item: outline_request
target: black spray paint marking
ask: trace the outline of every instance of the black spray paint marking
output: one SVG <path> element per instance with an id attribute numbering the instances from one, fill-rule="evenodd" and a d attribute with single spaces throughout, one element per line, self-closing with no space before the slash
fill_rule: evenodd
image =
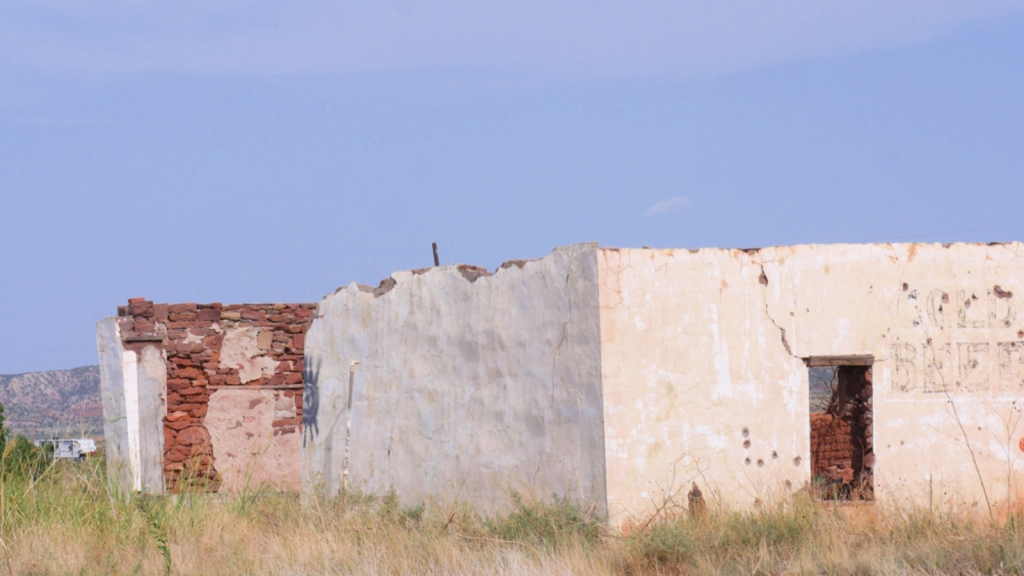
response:
<path id="1" fill-rule="evenodd" d="M 319 360 L 315 366 L 311 366 L 307 363 L 304 369 L 303 406 L 303 415 L 302 419 L 303 429 L 303 447 L 306 446 L 307 437 L 312 440 L 319 434 L 318 420 L 319 402 L 320 397 L 318 380 L 320 372 L 321 363 Z"/>

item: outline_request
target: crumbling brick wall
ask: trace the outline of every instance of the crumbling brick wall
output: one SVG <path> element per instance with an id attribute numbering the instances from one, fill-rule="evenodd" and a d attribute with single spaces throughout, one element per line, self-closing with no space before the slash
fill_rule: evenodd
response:
<path id="1" fill-rule="evenodd" d="M 221 486 L 210 433 L 205 423 L 210 397 L 219 389 L 238 387 L 273 390 L 276 400 L 272 435 L 301 434 L 305 334 L 310 324 L 316 304 L 157 304 L 138 297 L 118 309 L 118 321 L 126 348 L 161 342 L 166 355 L 167 379 L 166 414 L 164 424 L 164 471 L 167 488 L 174 492 L 185 484 L 216 492 Z"/>
<path id="2" fill-rule="evenodd" d="M 858 488 L 860 499 L 870 499 L 872 494 L 874 461 L 872 431 L 872 375 L 870 367 L 860 366 L 842 366 L 838 368 L 836 385 L 827 411 L 810 414 L 811 432 L 812 476 L 826 478 L 831 484 Z"/>
<path id="3" fill-rule="evenodd" d="M 854 444 L 851 440 L 851 428 L 850 424 L 828 412 L 819 412 L 810 414 L 811 428 L 812 476 L 830 476 L 830 468 L 835 467 L 849 470 L 849 477 L 846 481 L 852 481 L 853 477 L 852 465 L 854 450 Z"/>

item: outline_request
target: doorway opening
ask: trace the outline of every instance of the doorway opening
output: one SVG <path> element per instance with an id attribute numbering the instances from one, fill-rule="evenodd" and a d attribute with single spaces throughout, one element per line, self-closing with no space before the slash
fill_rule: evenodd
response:
<path id="1" fill-rule="evenodd" d="M 811 357 L 807 362 L 809 368 L 811 483 L 812 492 L 820 498 L 829 500 L 874 501 L 873 469 L 874 465 L 872 424 L 872 357 Z"/>

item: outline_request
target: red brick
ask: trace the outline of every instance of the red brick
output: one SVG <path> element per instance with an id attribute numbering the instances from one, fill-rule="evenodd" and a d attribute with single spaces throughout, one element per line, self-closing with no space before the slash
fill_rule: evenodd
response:
<path id="1" fill-rule="evenodd" d="M 197 379 L 201 374 L 200 370 L 194 367 L 187 367 L 180 370 L 178 374 L 180 378 Z"/>
<path id="2" fill-rule="evenodd" d="M 297 334 L 292 337 L 292 345 L 294 349 L 300 350 L 304 349 L 304 344 L 305 334 Z"/>
<path id="3" fill-rule="evenodd" d="M 189 329 L 195 325 L 195 321 L 175 321 L 172 317 L 166 325 L 168 329 Z"/>
<path id="4" fill-rule="evenodd" d="M 170 413 L 165 417 L 168 422 L 173 422 L 182 420 L 188 418 L 189 415 L 188 412 L 177 410 Z"/>
<path id="5" fill-rule="evenodd" d="M 177 304 L 172 304 L 167 307 L 170 313 L 192 312 L 196 311 L 197 307 L 196 303 L 181 303 Z"/>
<path id="6" fill-rule="evenodd" d="M 210 440 L 209 434 L 205 428 L 199 427 L 191 427 L 185 429 L 178 433 L 177 440 L 178 444 L 188 446 L 197 444 L 208 443 Z"/>
<path id="7" fill-rule="evenodd" d="M 192 396 L 202 394 L 205 392 L 205 389 L 200 387 L 191 387 L 178 392 L 183 396 Z"/>
<path id="8" fill-rule="evenodd" d="M 207 348 L 212 349 L 219 350 L 222 344 L 224 336 L 223 334 L 217 334 L 206 337 L 203 342 Z"/>
<path id="9" fill-rule="evenodd" d="M 180 431 L 185 429 L 194 423 L 190 419 L 185 419 L 173 422 L 166 422 L 165 427 L 176 431 Z"/>
<path id="10" fill-rule="evenodd" d="M 292 369 L 292 363 L 288 361 L 281 361 L 275 368 L 275 373 L 287 372 Z"/>
<path id="11" fill-rule="evenodd" d="M 297 308 L 293 314 L 298 318 L 307 318 L 313 315 L 313 312 L 306 308 Z"/>
<path id="12" fill-rule="evenodd" d="M 240 377 L 236 374 L 231 374 L 226 376 L 225 383 L 228 385 L 240 385 L 241 383 Z"/>
<path id="13" fill-rule="evenodd" d="M 150 333 L 154 332 L 155 328 L 155 322 L 150 320 L 136 319 L 135 326 L 135 331 L 145 333 Z"/>
<path id="14" fill-rule="evenodd" d="M 226 376 L 221 375 L 217 374 L 218 375 L 211 375 L 209 378 L 209 385 L 214 386 L 221 386 L 225 385 Z"/>
<path id="15" fill-rule="evenodd" d="M 154 319 L 158 322 L 166 322 L 168 318 L 169 311 L 168 310 L 169 306 L 166 304 L 154 304 Z"/>
<path id="16" fill-rule="evenodd" d="M 208 404 L 202 404 L 190 411 L 191 416 L 198 418 L 203 418 L 207 414 Z"/>
<path id="17" fill-rule="evenodd" d="M 199 310 L 196 314 L 196 319 L 200 321 L 213 322 L 218 322 L 220 319 L 220 311 L 218 306 L 218 309 L 211 308 Z"/>
<path id="18" fill-rule="evenodd" d="M 153 303 L 146 301 L 140 302 L 133 302 L 129 304 L 128 309 L 130 314 L 134 316 L 141 316 L 149 318 L 153 318 Z"/>
<path id="19" fill-rule="evenodd" d="M 192 451 L 191 447 L 186 445 L 177 444 L 172 446 L 167 455 L 176 454 L 182 456 L 184 460 L 184 457 L 190 456 Z"/>
<path id="20" fill-rule="evenodd" d="M 182 390 L 191 386 L 191 381 L 187 379 L 179 378 L 173 378 L 167 380 L 167 388 L 170 390 Z"/>
<path id="21" fill-rule="evenodd" d="M 285 374 L 278 373 L 270 377 L 269 381 L 269 385 L 273 386 L 277 386 L 285 384 Z"/>
<path id="22" fill-rule="evenodd" d="M 244 320 L 250 320 L 262 322 L 267 320 L 265 312 L 261 311 L 247 310 L 243 309 L 241 313 L 241 318 Z"/>
<path id="23" fill-rule="evenodd" d="M 303 382 L 303 377 L 301 373 L 294 372 L 290 372 L 285 374 L 285 384 L 299 384 Z"/>

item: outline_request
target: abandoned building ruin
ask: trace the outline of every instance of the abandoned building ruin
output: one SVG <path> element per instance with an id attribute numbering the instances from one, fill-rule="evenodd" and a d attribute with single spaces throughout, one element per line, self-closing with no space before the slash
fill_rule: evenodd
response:
<path id="1" fill-rule="evenodd" d="M 118 309 L 118 317 L 105 319 L 97 327 L 108 460 L 120 483 L 148 493 L 175 492 L 184 486 L 215 492 L 223 486 L 231 490 L 268 483 L 282 490 L 299 490 L 304 340 L 316 304 L 260 304 L 256 305 L 186 304 L 157 304 L 138 297 Z"/>
<path id="2" fill-rule="evenodd" d="M 562 247 L 542 259 L 509 261 L 493 271 L 461 264 L 394 273 L 375 288 L 351 283 L 314 304 L 238 306 L 161 305 L 135 299 L 97 327 L 111 474 L 132 489 L 157 493 L 192 485 L 216 492 L 267 482 L 281 489 L 337 494 L 347 473 L 349 487 L 373 493 L 396 492 L 403 501 L 465 501 L 484 513 L 508 509 L 510 489 L 544 498 L 556 493 L 587 503 L 619 528 L 651 516 L 670 499 L 684 509 L 692 485 L 702 504 L 749 508 L 807 489 L 824 498 L 991 510 L 1019 503 L 1024 487 L 1024 313 L 1024 264 L 1020 243 L 812 245 L 755 249 L 615 249 L 588 243 Z"/>

